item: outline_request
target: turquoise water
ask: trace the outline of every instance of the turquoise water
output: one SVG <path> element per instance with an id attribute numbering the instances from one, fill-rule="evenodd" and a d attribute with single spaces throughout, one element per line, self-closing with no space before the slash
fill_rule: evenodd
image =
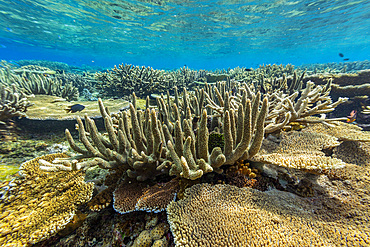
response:
<path id="1" fill-rule="evenodd" d="M 211 69 L 241 66 L 254 67 L 263 63 L 292 63 L 296 65 L 307 63 L 341 62 L 345 57 L 351 61 L 370 59 L 370 1 L 366 0 L 353 1 L 345 0 L 336 0 L 306 1 L 302 0 L 248 1 L 229 0 L 221 1 L 202 1 L 144 0 L 140 1 L 64 0 L 58 1 L 50 0 L 14 1 L 6 0 L 0 2 L 0 59 L 12 60 L 25 59 L 43 59 L 60 61 L 75 65 L 94 65 L 111 67 L 115 64 L 128 63 L 171 69 L 186 65 L 194 69 Z M 341 52 L 344 57 L 337 56 Z"/>

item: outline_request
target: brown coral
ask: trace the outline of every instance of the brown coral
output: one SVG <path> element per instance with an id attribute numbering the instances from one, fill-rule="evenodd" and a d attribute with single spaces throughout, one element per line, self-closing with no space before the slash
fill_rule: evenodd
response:
<path id="1" fill-rule="evenodd" d="M 84 173 L 81 171 L 48 173 L 40 171 L 38 161 L 42 159 L 50 162 L 57 157 L 64 157 L 67 155 L 61 154 L 53 154 L 36 158 L 21 165 L 20 176 L 9 183 L 8 185 L 1 188 L 1 196 L 0 206 L 2 210 L 1 218 L 0 244 L 5 245 L 24 246 L 35 243 L 54 235 L 71 221 L 76 211 L 76 206 L 85 202 L 91 199 L 93 187 L 93 183 L 84 183 Z"/>
<path id="2" fill-rule="evenodd" d="M 174 200 L 177 193 L 179 189 L 179 183 L 178 179 L 174 179 L 164 184 L 157 184 L 153 186 L 148 186 L 148 188 L 145 184 L 135 181 L 131 181 L 126 180 L 121 182 L 116 189 L 113 194 L 114 198 L 114 202 L 113 206 L 116 211 L 122 214 L 128 213 L 134 211 L 159 212 L 164 210 L 170 202 Z"/>
<path id="3" fill-rule="evenodd" d="M 149 212 L 159 212 L 165 210 L 169 203 L 175 199 L 176 195 L 179 190 L 179 179 L 175 179 L 163 184 L 157 184 L 146 189 L 145 188 L 143 194 L 140 198 L 135 206 L 137 210 Z"/>

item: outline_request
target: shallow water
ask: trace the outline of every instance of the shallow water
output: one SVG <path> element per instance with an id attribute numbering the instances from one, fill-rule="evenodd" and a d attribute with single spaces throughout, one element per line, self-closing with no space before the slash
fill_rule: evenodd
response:
<path id="1" fill-rule="evenodd" d="M 320 1 L 289 1 L 285 0 L 263 1 L 237 1 L 233 0 L 211 1 L 176 1 L 152 0 L 130 1 L 90 1 L 78 0 L 64 1 L 42 0 L 28 0 L 12 1 L 0 1 L 0 59 L 44 59 L 62 61 L 77 65 L 81 64 L 111 66 L 120 62 L 151 66 L 155 68 L 177 68 L 185 65 L 195 69 L 211 69 L 241 66 L 254 67 L 263 63 L 292 63 L 296 65 L 307 63 L 339 62 L 347 58 L 352 61 L 369 59 L 370 51 L 370 20 L 369 16 L 370 4 L 367 0 L 351 1 L 344 0 Z M 337 55 L 342 52 L 343 58 Z"/>

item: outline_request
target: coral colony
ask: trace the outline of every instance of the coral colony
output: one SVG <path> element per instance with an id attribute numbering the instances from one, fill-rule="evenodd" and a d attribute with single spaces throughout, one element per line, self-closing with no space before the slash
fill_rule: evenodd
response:
<path id="1" fill-rule="evenodd" d="M 368 218 L 369 210 L 363 210 L 369 196 L 366 189 L 357 195 L 345 196 L 333 189 L 333 184 L 343 188 L 350 184 L 354 188 L 369 187 L 369 170 L 365 170 L 362 176 L 355 176 L 361 167 L 353 164 L 369 162 L 369 157 L 364 154 L 361 161 L 353 152 L 370 140 L 370 134 L 354 124 L 345 123 L 347 118 L 327 118 L 326 116 L 348 100 L 340 90 L 346 89 L 346 85 L 334 84 L 340 79 L 334 77 L 317 84 L 307 79 L 309 72 L 295 69 L 291 66 L 265 66 L 256 70 L 239 68 L 211 73 L 206 71 L 192 71 L 185 67 L 175 72 L 168 72 L 130 65 L 120 65 L 111 70 L 88 78 L 98 82 L 97 90 L 104 96 L 130 97 L 129 106 L 112 113 L 100 98 L 97 103 L 105 127 L 105 131 L 99 131 L 95 120 L 87 115 L 77 118 L 78 138 L 67 128 L 65 135 L 74 156 L 59 153 L 38 157 L 22 164 L 17 177 L 1 184 L 0 245 L 5 246 L 28 246 L 50 238 L 64 231 L 79 229 L 85 219 L 79 210 L 83 204 L 98 214 L 108 210 L 129 220 L 133 213 L 146 212 L 146 228 L 130 237 L 120 232 L 123 228 L 114 228 L 117 236 L 115 241 L 126 242 L 127 246 L 168 246 L 171 241 L 177 246 L 345 246 L 370 246 Z M 1 73 L 1 97 L 0 120 L 4 126 L 11 117 L 25 117 L 30 104 L 27 97 L 40 94 L 59 96 L 69 101 L 79 96 L 78 86 L 58 80 L 53 70 L 35 66 L 15 69 L 8 65 Z M 85 176 L 93 170 L 106 174 L 101 181 L 95 180 L 85 181 Z M 145 100 L 145 106 L 139 108 L 137 95 Z M 356 92 L 350 87 L 348 97 L 355 97 Z M 369 107 L 364 105 L 362 114 L 368 114 Z M 120 221 L 120 225 L 127 225 L 129 221 Z M 331 98 L 333 87 L 337 96 Z"/>

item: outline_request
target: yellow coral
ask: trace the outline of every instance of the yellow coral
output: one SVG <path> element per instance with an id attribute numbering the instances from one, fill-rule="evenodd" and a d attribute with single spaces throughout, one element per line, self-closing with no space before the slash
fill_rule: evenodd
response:
<path id="1" fill-rule="evenodd" d="M 36 158 L 21 165 L 20 176 L 7 184 L 0 189 L 2 196 L 0 203 L 2 210 L 0 217 L 0 245 L 4 245 L 25 246 L 36 243 L 49 237 L 54 235 L 71 221 L 75 214 L 76 206 L 91 199 L 93 187 L 93 183 L 84 183 L 84 173 L 80 171 L 64 172 L 57 172 L 49 174 L 41 171 L 39 168 L 38 160 L 42 159 L 50 162 L 58 157 L 66 157 L 66 154 L 53 154 Z"/>

